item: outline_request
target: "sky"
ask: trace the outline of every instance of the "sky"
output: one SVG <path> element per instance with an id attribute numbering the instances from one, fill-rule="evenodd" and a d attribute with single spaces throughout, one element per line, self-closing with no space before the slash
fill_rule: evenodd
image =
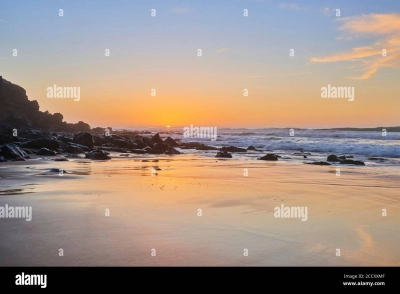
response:
<path id="1" fill-rule="evenodd" d="M 67 122 L 85 121 L 93 127 L 176 126 L 257 127 L 303 127 L 308 128 L 400 126 L 400 1 L 387 0 L 337 1 L 209 0 L 111 0 L 82 0 L 54 1 L 2 0 L 0 12 L 0 74 L 5 79 L 24 88 L 30 100 L 38 100 L 41 110 L 62 114 Z M 354 87 L 354 99 L 325 99 L 321 98 L 322 88 L 331 87 Z M 48 87 L 80 87 L 80 99 L 62 98 L 56 99 L 48 98 Z M 203 56 L 197 56 L 200 48 Z"/>

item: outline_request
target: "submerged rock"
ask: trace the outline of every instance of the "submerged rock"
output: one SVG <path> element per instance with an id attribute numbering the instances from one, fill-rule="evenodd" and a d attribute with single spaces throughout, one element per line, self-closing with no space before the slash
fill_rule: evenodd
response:
<path id="1" fill-rule="evenodd" d="M 257 159 L 259 160 L 263 160 L 274 161 L 278 161 L 278 155 L 272 154 L 266 154 L 266 155 L 260 158 Z"/>
<path id="2" fill-rule="evenodd" d="M 232 152 L 247 152 L 247 150 L 246 149 L 233 146 L 228 146 L 230 147 L 223 147 L 222 146 L 221 151 Z"/>
<path id="3" fill-rule="evenodd" d="M 217 153 L 215 157 L 230 158 L 232 158 L 232 155 L 229 153 L 225 151 L 221 151 Z"/>

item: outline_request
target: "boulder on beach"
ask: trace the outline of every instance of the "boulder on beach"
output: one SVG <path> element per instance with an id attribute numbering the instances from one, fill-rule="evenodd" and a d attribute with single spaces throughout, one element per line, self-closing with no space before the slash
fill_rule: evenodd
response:
<path id="1" fill-rule="evenodd" d="M 164 143 L 169 145 L 171 147 L 176 147 L 180 145 L 175 141 L 175 140 L 170 137 L 167 137 L 164 141 Z"/>
<path id="2" fill-rule="evenodd" d="M 343 160 L 339 163 L 344 164 L 360 165 L 365 165 L 365 163 L 361 161 L 352 160 L 348 159 L 344 160 Z"/>
<path id="3" fill-rule="evenodd" d="M 151 140 L 155 143 L 163 143 L 163 140 L 161 139 L 159 134 L 157 132 L 152 138 L 151 136 Z"/>
<path id="4" fill-rule="evenodd" d="M 232 155 L 229 153 L 225 151 L 221 151 L 217 153 L 215 157 L 228 158 L 232 158 Z"/>
<path id="5" fill-rule="evenodd" d="M 6 162 L 6 159 L 2 156 L 0 156 L 0 162 Z"/>
<path id="6" fill-rule="evenodd" d="M 257 150 L 254 146 L 250 146 L 246 149 L 252 151 L 256 151 Z"/>
<path id="7" fill-rule="evenodd" d="M 339 156 L 334 155 L 330 155 L 327 157 L 327 161 L 332 162 L 339 162 L 343 160 L 338 157 Z"/>
<path id="8" fill-rule="evenodd" d="M 107 154 L 107 153 L 101 150 L 92 150 L 94 151 L 86 152 L 85 154 L 86 158 L 92 159 L 95 160 L 106 160 L 111 159 Z"/>
<path id="9" fill-rule="evenodd" d="M 56 152 L 48 149 L 46 148 L 42 148 L 37 152 L 35 153 L 38 155 L 42 155 L 55 156 L 56 154 Z"/>
<path id="10" fill-rule="evenodd" d="M 59 143 L 57 140 L 44 138 L 38 138 L 21 144 L 21 147 L 26 148 L 32 148 L 36 149 L 45 148 L 53 150 L 55 150 L 59 148 Z"/>
<path id="11" fill-rule="evenodd" d="M 247 152 L 247 150 L 246 149 L 233 146 L 229 146 L 227 147 L 223 147 L 220 149 L 221 151 L 232 152 Z"/>
<path id="12" fill-rule="evenodd" d="M 85 132 L 83 133 L 79 133 L 74 135 L 73 140 L 73 142 L 79 144 L 92 148 L 94 147 L 94 141 L 93 136 L 89 133 Z"/>
<path id="13" fill-rule="evenodd" d="M 68 159 L 64 157 L 59 157 L 61 158 L 55 158 L 54 161 L 70 161 Z"/>
<path id="14" fill-rule="evenodd" d="M 260 158 L 257 159 L 259 160 L 275 161 L 278 161 L 278 156 L 274 154 L 266 154 L 266 155 Z"/>
<path id="15" fill-rule="evenodd" d="M 5 144 L 7 145 L 0 146 L 0 156 L 4 157 L 7 160 L 12 160 L 21 159 L 28 154 L 25 153 L 25 152 L 16 145 L 14 144 Z"/>

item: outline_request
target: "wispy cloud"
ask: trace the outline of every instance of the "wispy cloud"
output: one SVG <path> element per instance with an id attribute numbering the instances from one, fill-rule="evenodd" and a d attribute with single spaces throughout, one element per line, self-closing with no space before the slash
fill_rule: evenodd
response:
<path id="1" fill-rule="evenodd" d="M 175 13 L 183 13 L 181 14 L 185 13 L 188 13 L 189 11 L 189 9 L 181 7 L 176 7 L 178 8 L 173 8 L 171 11 Z"/>
<path id="2" fill-rule="evenodd" d="M 400 14 L 371 14 L 337 19 L 336 21 L 344 23 L 339 29 L 346 34 L 338 38 L 344 39 L 348 37 L 377 37 L 377 41 L 369 46 L 357 47 L 349 51 L 323 57 L 317 57 L 311 58 L 311 62 L 320 63 L 328 63 L 344 61 L 358 62 L 351 67 L 364 71 L 363 75 L 356 77 L 347 77 L 350 79 L 367 79 L 375 75 L 379 69 L 386 68 L 400 68 Z M 387 56 L 383 56 L 382 49 L 385 49 Z"/>
<path id="3" fill-rule="evenodd" d="M 279 6 L 279 8 L 284 9 L 298 10 L 302 9 L 296 4 L 290 3 L 280 3 Z"/>
<path id="4" fill-rule="evenodd" d="M 220 53 L 228 51 L 228 48 L 219 48 L 216 50 L 218 54 L 219 53 Z"/>
<path id="5" fill-rule="evenodd" d="M 310 71 L 312 72 L 300 72 L 296 73 L 282 74 L 272 74 L 266 75 L 250 76 L 246 76 L 246 78 L 261 78 L 278 77 L 292 76 L 301 75 L 315 73 L 315 71 Z"/>
<path id="6" fill-rule="evenodd" d="M 329 9 L 331 8 L 327 7 L 322 10 L 323 14 L 330 16 L 332 11 L 335 9 Z"/>

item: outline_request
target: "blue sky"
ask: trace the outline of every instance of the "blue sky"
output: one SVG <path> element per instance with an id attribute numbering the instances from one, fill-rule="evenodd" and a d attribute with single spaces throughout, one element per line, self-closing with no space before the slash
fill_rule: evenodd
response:
<path id="1" fill-rule="evenodd" d="M 359 76 L 364 73 L 357 62 L 312 63 L 311 58 L 320 58 L 350 51 L 354 48 L 369 46 L 380 40 L 376 35 L 353 36 L 341 39 L 341 23 L 335 15 L 335 9 L 340 9 L 341 18 L 359 17 L 363 15 L 400 13 L 400 1 L 266 1 L 256 0 L 208 1 L 202 0 L 180 1 L 166 0 L 160 1 L 142 0 L 86 1 L 17 1 L 3 0 L 0 12 L 0 73 L 4 78 L 22 86 L 27 90 L 29 98 L 39 101 L 42 110 L 63 113 L 66 119 L 77 121 L 80 115 L 97 125 L 103 121 L 85 110 L 96 99 L 105 103 L 113 93 L 119 93 L 112 100 L 122 106 L 129 99 L 145 107 L 142 96 L 154 84 L 164 90 L 169 100 L 176 92 L 197 99 L 199 103 L 212 103 L 218 96 L 228 100 L 238 88 L 250 87 L 254 96 L 254 111 L 258 116 L 257 125 L 263 114 L 255 108 L 267 97 L 277 97 L 269 105 L 289 105 L 306 103 L 315 98 L 312 94 L 328 83 L 358 87 L 363 92 L 389 93 L 388 104 L 395 102 L 396 82 L 399 72 L 396 68 L 379 70 L 373 77 L 360 81 L 347 79 L 353 76 Z M 50 101 L 46 99 L 44 89 L 56 83 L 81 86 L 91 95 L 78 106 L 66 101 Z M 317 124 L 318 119 L 302 124 L 300 119 L 292 122 L 305 127 Z M 197 48 L 203 49 L 203 60 L 194 58 Z M 388 113 L 387 123 L 394 123 L 395 112 Z M 179 84 L 169 87 L 176 81 L 183 80 L 182 90 L 177 89 Z M 104 51 L 108 47 L 112 58 L 104 59 Z M 358 109 L 372 109 L 373 105 L 357 105 Z M 18 58 L 12 57 L 13 48 L 18 48 Z M 288 57 L 291 47 L 295 50 L 294 58 Z M 151 9 L 156 9 L 156 17 L 150 17 Z M 249 17 L 243 17 L 243 9 L 248 9 Z M 113 119 L 110 115 L 104 123 L 113 123 Z M 267 125 L 282 126 L 271 121 L 266 121 Z M 109 115 L 99 108 L 103 119 Z M 59 17 L 59 9 L 63 9 L 65 16 Z M 128 118 L 115 124 L 129 123 Z M 251 114 L 252 110 L 249 106 L 245 115 Z M 378 116 L 370 124 L 379 123 Z M 290 98 L 299 92 L 297 100 Z M 235 118 L 235 111 L 227 117 Z M 120 92 L 121 87 L 127 89 L 124 93 Z M 364 113 L 364 125 L 368 124 Z M 367 96 L 364 101 L 373 100 Z M 353 125 L 350 120 L 345 124 Z M 291 84 L 294 91 L 288 89 Z"/>

